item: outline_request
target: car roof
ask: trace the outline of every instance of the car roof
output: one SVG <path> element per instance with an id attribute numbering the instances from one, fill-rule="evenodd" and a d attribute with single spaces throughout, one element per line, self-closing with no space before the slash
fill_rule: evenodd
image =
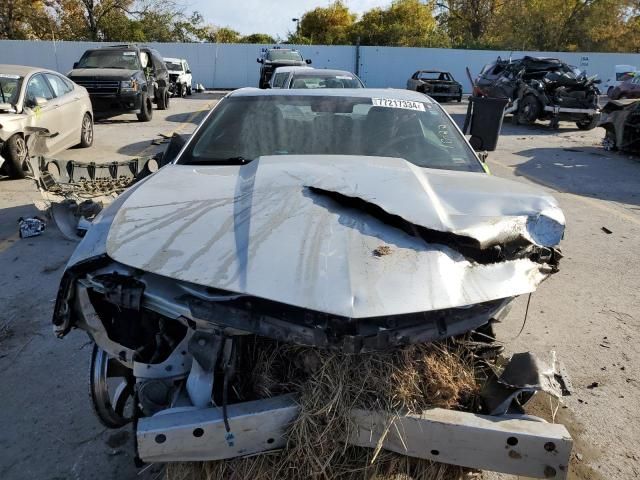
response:
<path id="1" fill-rule="evenodd" d="M 166 61 L 174 62 L 178 62 L 178 63 L 182 61 L 183 59 L 178 58 L 164 57 L 163 56 L 163 60 Z"/>
<path id="2" fill-rule="evenodd" d="M 416 73 L 449 73 L 448 71 L 440 70 L 420 70 Z"/>
<path id="3" fill-rule="evenodd" d="M 307 68 L 309 69 L 303 69 L 298 73 L 303 76 L 310 75 L 349 75 L 355 77 L 355 75 L 351 72 L 344 70 L 320 69 Z"/>
<path id="4" fill-rule="evenodd" d="M 5 64 L 0 64 L 0 74 L 9 74 L 18 75 L 24 77 L 32 74 L 38 72 L 44 72 L 57 73 L 50 70 L 45 69 L 37 67 L 17 65 Z"/>
<path id="5" fill-rule="evenodd" d="M 277 73 L 283 73 L 294 72 L 300 70 L 314 70 L 314 68 L 313 67 L 303 66 L 286 66 L 282 67 L 278 67 L 274 70 L 274 74 Z"/>
<path id="6" fill-rule="evenodd" d="M 412 90 L 396 89 L 370 89 L 366 88 L 350 89 L 303 89 L 299 90 L 293 89 L 260 89 L 253 87 L 248 87 L 233 91 L 227 97 L 231 97 L 292 96 L 315 96 L 363 98 L 381 98 L 395 100 L 415 101 L 426 103 L 434 103 L 430 98 L 423 94 Z"/>

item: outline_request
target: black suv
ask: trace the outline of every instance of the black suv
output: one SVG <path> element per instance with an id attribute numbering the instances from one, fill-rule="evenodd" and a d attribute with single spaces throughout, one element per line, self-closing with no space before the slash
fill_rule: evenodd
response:
<path id="1" fill-rule="evenodd" d="M 302 66 L 313 62 L 309 59 L 303 59 L 302 55 L 296 50 L 277 47 L 262 50 L 262 56 L 257 59 L 257 62 L 261 64 L 260 73 L 259 88 L 268 88 L 270 79 L 274 71 L 277 67 L 290 66 Z"/>
<path id="2" fill-rule="evenodd" d="M 119 45 L 87 50 L 66 76 L 89 91 L 94 113 L 104 116 L 112 116 L 124 113 L 136 113 L 139 121 L 149 121 L 152 117 L 152 103 L 156 103 L 158 110 L 166 110 L 169 105 L 169 75 L 163 59 L 157 51 L 150 48 L 133 45 Z"/>

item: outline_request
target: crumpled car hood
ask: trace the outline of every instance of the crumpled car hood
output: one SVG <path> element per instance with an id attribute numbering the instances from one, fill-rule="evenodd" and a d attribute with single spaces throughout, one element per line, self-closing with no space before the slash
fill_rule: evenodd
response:
<path id="1" fill-rule="evenodd" d="M 423 169 L 398 158 L 333 156 L 266 156 L 242 166 L 208 166 L 168 165 L 129 193 L 114 217 L 106 241 L 106 253 L 116 261 L 149 272 L 218 289 L 251 295 L 332 314 L 355 318 L 407 313 L 463 306 L 532 292 L 550 270 L 528 258 L 484 264 L 465 258 L 458 250 L 440 242 L 432 243 L 388 223 L 386 219 L 347 202 L 351 197 L 429 231 L 453 233 L 483 248 L 513 240 L 554 245 L 560 241 L 565 221 L 553 198 L 529 186 L 479 173 Z M 547 220 L 532 238 L 541 212 Z"/>

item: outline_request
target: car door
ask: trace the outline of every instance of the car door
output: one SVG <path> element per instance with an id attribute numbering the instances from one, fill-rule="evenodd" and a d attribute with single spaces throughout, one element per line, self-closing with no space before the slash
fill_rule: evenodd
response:
<path id="1" fill-rule="evenodd" d="M 187 87 L 192 87 L 192 76 L 190 68 L 187 62 L 188 61 L 183 61 L 184 76 L 186 84 L 189 86 Z"/>
<path id="2" fill-rule="evenodd" d="M 58 105 L 54 113 L 54 117 L 60 126 L 60 133 L 56 148 L 62 149 L 71 147 L 80 141 L 81 130 L 83 111 L 83 106 L 81 100 L 80 92 L 73 89 L 71 85 L 58 75 L 53 73 L 43 73 L 48 82 L 55 96 L 55 100 Z"/>
<path id="3" fill-rule="evenodd" d="M 29 78 L 26 87 L 24 104 L 25 112 L 29 117 L 28 124 L 33 127 L 46 128 L 52 135 L 46 138 L 45 144 L 50 153 L 57 153 L 57 147 L 60 142 L 60 130 L 62 126 L 58 119 L 57 114 L 58 104 L 54 94 L 46 79 L 42 73 L 37 73 Z"/>

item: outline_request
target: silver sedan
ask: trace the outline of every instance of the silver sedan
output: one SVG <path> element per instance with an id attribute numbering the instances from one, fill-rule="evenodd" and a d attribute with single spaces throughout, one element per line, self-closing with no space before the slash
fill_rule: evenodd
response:
<path id="1" fill-rule="evenodd" d="M 93 142 L 93 114 L 90 99 L 86 89 L 78 85 L 59 73 L 39 68 L 14 65 L 0 65 L 0 168 L 7 174 L 16 178 L 23 178 L 26 173 L 28 153 L 28 137 L 35 127 L 48 130 L 44 147 L 48 154 L 54 155 L 59 152 L 76 145 L 89 148 Z"/>

